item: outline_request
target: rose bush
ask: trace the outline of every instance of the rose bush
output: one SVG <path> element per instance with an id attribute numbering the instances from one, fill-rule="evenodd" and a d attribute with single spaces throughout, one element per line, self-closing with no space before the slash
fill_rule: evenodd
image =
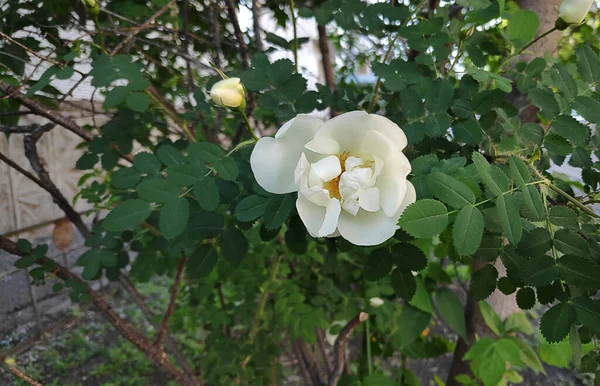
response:
<path id="1" fill-rule="evenodd" d="M 401 151 L 408 145 L 406 136 L 401 128 L 385 117 L 360 111 L 354 111 L 343 114 L 324 123 L 313 116 L 301 114 L 284 124 L 273 138 L 261 138 L 256 145 L 250 159 L 252 169 L 258 183 L 267 191 L 280 194 L 298 191 L 296 208 L 309 233 L 314 237 L 334 237 L 339 235 L 356 245 L 378 245 L 392 237 L 398 228 L 397 222 L 404 209 L 416 200 L 415 188 L 405 179 L 411 170 L 410 163 Z"/>

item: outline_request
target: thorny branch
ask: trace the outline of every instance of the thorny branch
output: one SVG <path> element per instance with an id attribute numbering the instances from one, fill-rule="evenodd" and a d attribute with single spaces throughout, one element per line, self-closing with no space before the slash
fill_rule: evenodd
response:
<path id="1" fill-rule="evenodd" d="M 357 315 L 344 326 L 336 340 L 334 347 L 334 359 L 335 361 L 333 370 L 330 374 L 329 379 L 329 386 L 336 386 L 342 374 L 344 367 L 346 358 L 345 351 L 345 344 L 348 337 L 357 326 L 368 318 L 368 314 L 364 312 L 361 312 Z"/>
<path id="2" fill-rule="evenodd" d="M 177 297 L 182 278 L 182 274 L 185 267 L 185 263 L 187 259 L 183 253 L 178 263 L 169 301 L 168 306 L 158 330 L 157 336 L 155 340 L 155 345 L 160 346 L 163 339 L 168 329 L 168 323 L 171 316 L 174 310 Z"/>

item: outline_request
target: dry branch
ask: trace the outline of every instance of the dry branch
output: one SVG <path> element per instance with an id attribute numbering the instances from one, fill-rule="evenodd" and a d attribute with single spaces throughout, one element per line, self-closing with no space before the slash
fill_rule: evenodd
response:
<path id="1" fill-rule="evenodd" d="M 334 357 L 335 361 L 334 368 L 329 377 L 329 386 L 336 386 L 342 374 L 346 360 L 345 349 L 345 344 L 348 337 L 359 324 L 367 320 L 368 314 L 364 312 L 361 312 L 357 315 L 344 326 L 336 340 L 334 347 Z"/>

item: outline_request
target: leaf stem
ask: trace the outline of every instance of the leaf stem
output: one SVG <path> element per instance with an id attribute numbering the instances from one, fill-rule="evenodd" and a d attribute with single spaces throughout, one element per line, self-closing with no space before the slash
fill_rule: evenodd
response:
<path id="1" fill-rule="evenodd" d="M 297 28 L 297 23 L 296 19 L 295 10 L 294 0 L 290 0 L 291 17 L 292 21 L 293 31 L 293 40 L 294 38 L 293 44 L 294 64 L 296 73 L 298 73 L 298 49 Z"/>
<path id="2" fill-rule="evenodd" d="M 105 47 L 105 43 L 103 34 L 98 20 L 98 16 L 94 14 L 93 19 L 94 23 L 99 36 L 100 44 L 101 49 L 103 54 L 108 54 Z"/>
<path id="3" fill-rule="evenodd" d="M 581 210 L 592 217 L 600 220 L 600 215 L 599 215 L 580 202 L 575 198 L 570 195 L 566 192 L 554 185 L 548 181 L 547 184 L 548 187 L 557 193 L 561 195 Z"/>
<path id="4" fill-rule="evenodd" d="M 243 118 L 248 130 L 252 136 L 255 142 L 257 142 L 259 139 L 254 132 L 251 126 L 248 118 L 245 112 L 246 111 L 240 110 L 240 112 Z"/>
<path id="5" fill-rule="evenodd" d="M 556 26 L 546 32 L 540 35 L 534 39 L 529 43 L 521 49 L 518 51 L 517 55 L 518 55 L 522 54 L 525 50 L 535 43 L 553 32 L 557 30 Z"/>
<path id="6" fill-rule="evenodd" d="M 260 322 L 262 317 L 268 296 L 270 292 L 270 288 L 275 279 L 279 269 L 279 265 L 283 255 L 279 255 L 272 266 L 269 278 L 267 282 L 263 291 L 257 312 L 253 321 L 249 337 L 249 341 L 252 345 L 260 327 Z"/>
<path id="7" fill-rule="evenodd" d="M 366 321 L 366 338 L 367 352 L 367 356 L 368 374 L 371 375 L 372 373 L 372 361 L 371 344 L 370 323 L 368 317 Z"/>

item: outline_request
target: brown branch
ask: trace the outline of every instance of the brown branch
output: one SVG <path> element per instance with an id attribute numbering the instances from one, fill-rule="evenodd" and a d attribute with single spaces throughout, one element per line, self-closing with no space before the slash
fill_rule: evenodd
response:
<path id="1" fill-rule="evenodd" d="M 17 368 L 13 365 L 8 365 L 10 371 L 19 378 L 23 380 L 32 386 L 41 386 L 43 385 L 39 383 L 29 376 L 22 371 Z"/>
<path id="2" fill-rule="evenodd" d="M 321 54 L 322 64 L 324 73 L 325 83 L 328 88 L 333 92 L 335 91 L 335 85 L 332 62 L 331 59 L 330 46 L 329 41 L 327 36 L 326 27 L 323 25 L 318 25 L 319 42 L 319 46 Z"/>
<path id="3" fill-rule="evenodd" d="M 99 311 L 113 327 L 119 331 L 123 336 L 126 339 L 146 355 L 172 378 L 185 386 L 195 386 L 199 385 L 197 381 L 193 380 L 172 364 L 163 350 L 153 345 L 152 341 L 144 337 L 132 324 L 120 317 L 118 313 L 106 302 L 100 294 L 88 286 L 84 292 L 90 295 L 93 303 Z M 81 283 L 85 283 L 81 279 L 66 268 L 49 258 L 44 256 L 35 262 L 40 265 L 49 264 L 55 267 L 52 273 L 59 278 L 63 280 L 74 280 Z M 0 237 L 0 248 L 12 255 L 20 256 L 24 255 L 18 249 L 16 243 L 4 237 Z"/>
<path id="4" fill-rule="evenodd" d="M 302 375 L 304 380 L 304 384 L 307 385 L 311 384 L 310 380 L 310 376 L 308 372 L 307 366 L 303 357 L 302 356 L 296 343 L 296 341 L 292 341 L 292 347 L 294 354 L 296 357 L 302 371 Z"/>
<path id="5" fill-rule="evenodd" d="M 127 275 L 122 273 L 119 277 L 119 281 L 125 290 L 133 299 L 136 304 L 142 311 L 147 321 L 157 329 L 159 328 L 159 325 L 154 322 L 154 314 L 141 295 L 137 290 Z M 191 367 L 185 357 L 177 347 L 171 337 L 167 334 L 164 338 L 167 347 L 171 352 L 189 377 L 195 379 L 199 385 L 204 386 L 204 381 L 200 372 L 200 379 L 196 379 L 195 372 Z"/>
<path id="6" fill-rule="evenodd" d="M 259 51 L 263 51 L 263 46 L 261 34 L 260 17 L 259 13 L 260 7 L 259 0 L 252 0 L 252 6 L 253 28 L 255 44 L 255 48 Z"/>
<path id="7" fill-rule="evenodd" d="M 168 330 L 168 323 L 171 316 L 174 310 L 177 297 L 182 278 L 182 274 L 185 267 L 186 257 L 183 253 L 179 261 L 176 270 L 174 281 L 172 286 L 170 299 L 168 304 L 167 309 L 164 315 L 154 343 L 156 346 L 160 346 L 163 339 Z"/>
<path id="8" fill-rule="evenodd" d="M 25 95 L 20 92 L 19 88 L 12 86 L 4 81 L 0 80 L 0 91 L 9 97 L 15 100 L 30 110 L 37 115 L 44 117 L 74 133 L 86 141 L 91 141 L 94 137 L 93 133 L 85 130 L 76 123 L 70 118 L 64 116 L 34 100 L 25 97 Z M 115 143 L 111 143 L 111 147 L 119 153 L 120 157 L 130 162 L 133 162 L 133 156 L 130 154 L 124 154 Z"/>
<path id="9" fill-rule="evenodd" d="M 345 344 L 348 337 L 357 326 L 368 318 L 368 314 L 364 312 L 361 312 L 357 315 L 344 326 L 336 340 L 334 347 L 334 357 L 335 361 L 334 368 L 329 377 L 329 386 L 336 386 L 342 374 L 346 360 L 345 351 Z"/>
<path id="10" fill-rule="evenodd" d="M 13 125 L 8 125 L 0 124 L 0 132 L 3 132 L 7 134 L 30 134 L 42 128 L 42 126 L 38 124 L 33 124 L 25 126 Z M 51 125 L 54 126 L 54 124 Z"/>
<path id="11" fill-rule="evenodd" d="M 331 372 L 332 366 L 330 358 L 327 354 L 325 347 L 324 340 L 324 335 L 323 331 L 319 328 L 316 328 L 317 343 L 319 347 L 320 352 L 322 356 L 326 366 L 327 372 L 329 375 Z"/>
<path id="12" fill-rule="evenodd" d="M 299 352 L 305 363 L 308 372 L 312 381 L 312 385 L 319 386 L 323 384 L 321 377 L 319 373 L 317 364 L 315 359 L 311 352 L 310 353 L 306 345 L 306 344 L 302 338 L 296 339 L 296 344 Z"/>
<path id="13" fill-rule="evenodd" d="M 111 57 L 115 55 L 127 44 L 139 33 L 150 25 L 159 17 L 166 12 L 167 12 L 170 7 L 176 3 L 176 0 L 172 0 L 163 6 L 158 12 L 153 15 L 141 25 L 134 28 L 130 34 L 123 40 L 111 51 L 110 55 Z"/>
<path id="14" fill-rule="evenodd" d="M 63 64 L 51 58 L 42 56 L 40 54 L 28 47 L 15 40 L 11 37 L 0 31 L 0 36 L 1 36 L 15 44 L 26 51 L 42 60 L 47 61 L 53 64 L 57 65 L 61 67 L 63 66 Z"/>
<path id="15" fill-rule="evenodd" d="M 249 56 L 248 47 L 244 39 L 243 33 L 240 27 L 235 7 L 233 0 L 225 0 L 227 7 L 228 15 L 229 19 L 233 26 L 236 39 L 238 44 L 238 48 L 240 55 L 242 63 L 242 67 L 245 71 L 249 66 L 250 60 Z"/>

